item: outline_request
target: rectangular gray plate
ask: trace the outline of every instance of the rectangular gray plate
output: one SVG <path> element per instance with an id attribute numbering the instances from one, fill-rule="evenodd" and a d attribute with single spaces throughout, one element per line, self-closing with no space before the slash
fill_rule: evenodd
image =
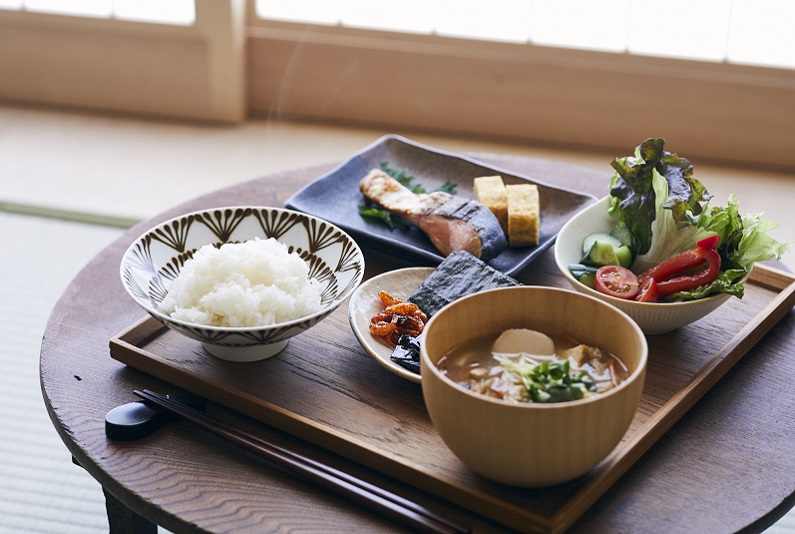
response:
<path id="1" fill-rule="evenodd" d="M 424 233 L 415 227 L 390 229 L 386 224 L 360 215 L 357 207 L 365 202 L 359 190 L 359 182 L 369 171 L 385 162 L 391 167 L 404 169 L 429 191 L 437 188 L 450 179 L 458 185 L 456 195 L 471 199 L 473 178 L 482 176 L 501 175 L 505 183 L 531 182 L 538 185 L 541 208 L 541 221 L 538 246 L 508 248 L 489 262 L 495 268 L 509 275 L 519 272 L 551 246 L 563 225 L 576 213 L 597 200 L 593 196 L 554 187 L 539 181 L 487 165 L 465 156 L 449 153 L 419 144 L 398 136 L 388 135 L 378 140 L 353 156 L 335 169 L 304 187 L 286 202 L 286 207 L 322 218 L 344 229 L 362 246 L 373 248 L 410 262 L 422 265 L 437 265 L 444 259 Z"/>

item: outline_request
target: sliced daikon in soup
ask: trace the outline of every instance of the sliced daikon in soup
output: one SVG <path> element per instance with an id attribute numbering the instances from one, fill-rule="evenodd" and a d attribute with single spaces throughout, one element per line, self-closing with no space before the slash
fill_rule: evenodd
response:
<path id="1" fill-rule="evenodd" d="M 555 355 L 555 344 L 552 338 L 544 333 L 528 329 L 507 329 L 494 341 L 491 352 L 499 354 L 526 354 L 532 356 L 544 356 L 549 357 Z"/>

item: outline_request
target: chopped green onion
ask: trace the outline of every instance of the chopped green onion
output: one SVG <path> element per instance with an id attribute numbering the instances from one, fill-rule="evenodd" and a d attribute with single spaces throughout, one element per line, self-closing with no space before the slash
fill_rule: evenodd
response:
<path id="1" fill-rule="evenodd" d="M 560 402 L 582 399 L 587 391 L 592 391 L 596 388 L 596 384 L 592 382 L 585 372 L 571 373 L 569 360 L 557 361 L 543 361 L 536 365 L 521 364 L 507 358 L 498 358 L 504 368 L 518 376 L 523 383 L 531 399 L 535 402 L 543 403 Z"/>

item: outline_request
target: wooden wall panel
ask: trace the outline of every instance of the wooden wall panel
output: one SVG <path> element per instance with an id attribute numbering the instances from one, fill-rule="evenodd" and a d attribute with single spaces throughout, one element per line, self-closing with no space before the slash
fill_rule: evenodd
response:
<path id="1" fill-rule="evenodd" d="M 202 116 L 211 106 L 211 96 L 208 89 L 207 50 L 204 41 L 198 38 L 180 40 L 158 39 L 141 39 L 135 36 L 106 34 L 92 35 L 58 30 L 3 28 L 0 32 L 0 54 L 0 93 L 5 98 L 13 100 L 129 112 L 175 116 Z"/>
<path id="2" fill-rule="evenodd" d="M 361 124 L 389 129 L 402 128 L 560 145 L 621 149 L 621 154 L 647 137 L 660 136 L 692 157 L 745 164 L 795 168 L 795 151 L 789 150 L 795 135 L 795 71 L 766 69 L 763 77 L 754 68 L 600 53 L 529 47 L 522 50 L 496 44 L 450 48 L 420 37 L 409 40 L 330 35 L 308 31 L 291 31 L 256 28 L 249 31 L 248 57 L 249 111 L 253 114 Z"/>
<path id="3" fill-rule="evenodd" d="M 15 101 L 175 118 L 240 123 L 245 117 L 244 46 L 245 0 L 196 0 L 196 22 L 189 26 L 0 10 L 0 99 Z"/>

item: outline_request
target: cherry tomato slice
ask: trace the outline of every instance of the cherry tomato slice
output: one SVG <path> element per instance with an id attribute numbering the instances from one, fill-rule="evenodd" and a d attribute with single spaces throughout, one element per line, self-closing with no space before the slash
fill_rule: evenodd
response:
<path id="1" fill-rule="evenodd" d="M 643 302 L 657 302 L 659 298 L 659 295 L 657 287 L 657 282 L 652 278 L 648 278 L 639 286 L 639 291 L 635 298 L 636 301 Z"/>
<path id="2" fill-rule="evenodd" d="M 628 269 L 620 266 L 612 265 L 600 267 L 597 271 L 595 277 L 595 286 L 598 291 L 611 296 L 624 299 L 634 299 L 638 292 L 639 288 L 638 279 L 634 273 Z"/>

